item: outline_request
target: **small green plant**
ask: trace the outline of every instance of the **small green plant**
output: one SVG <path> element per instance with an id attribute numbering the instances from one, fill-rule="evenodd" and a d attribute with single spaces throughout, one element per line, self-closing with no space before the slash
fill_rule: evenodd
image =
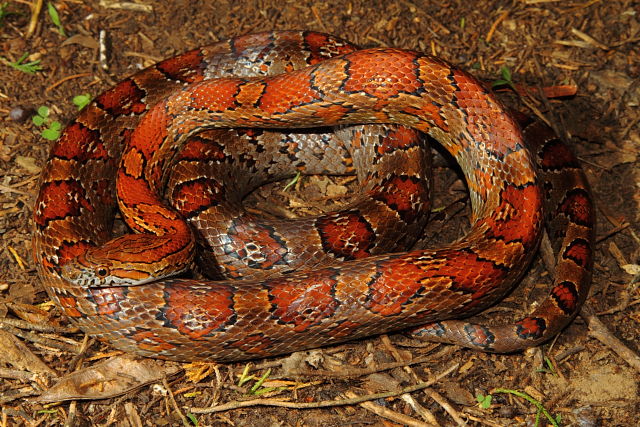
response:
<path id="1" fill-rule="evenodd" d="M 526 400 L 536 406 L 537 410 L 534 427 L 540 426 L 540 418 L 542 414 L 549 422 L 549 423 L 555 427 L 560 427 L 561 419 L 561 415 L 559 414 L 555 417 L 550 414 L 542 404 L 542 403 L 525 393 L 517 390 L 497 388 L 491 391 L 495 394 L 500 393 L 507 394 L 511 394 Z M 491 393 L 485 396 L 480 393 L 475 397 L 481 408 L 486 409 L 490 408 L 492 397 Z"/>
<path id="2" fill-rule="evenodd" d="M 545 365 L 546 363 L 546 368 L 543 368 L 537 369 L 537 372 L 545 373 L 550 374 L 554 376 L 558 376 L 558 375 L 555 371 L 553 364 L 549 358 L 545 356 L 544 359 Z"/>
<path id="3" fill-rule="evenodd" d="M 66 36 L 66 34 L 62 25 L 61 22 L 58 12 L 54 5 L 50 2 L 48 2 L 47 5 L 49 15 L 53 23 L 57 28 L 60 35 L 65 36 Z"/>
<path id="4" fill-rule="evenodd" d="M 12 62 L 2 57 L 0 59 L 7 65 L 15 69 L 26 73 L 33 74 L 42 70 L 42 67 L 38 64 L 40 64 L 40 60 L 36 60 L 28 62 L 24 62 L 29 55 L 28 53 L 24 53 L 16 62 Z"/>
<path id="5" fill-rule="evenodd" d="M 500 70 L 502 78 L 494 81 L 492 84 L 492 88 L 503 86 L 508 86 L 515 91 L 516 91 L 515 85 L 512 80 L 512 74 L 509 68 L 505 66 L 501 66 Z"/>
<path id="6" fill-rule="evenodd" d="M 289 181 L 285 186 L 283 190 L 286 191 L 293 186 L 298 182 L 301 176 L 301 174 L 299 171 L 295 174 L 297 175 Z"/>
<path id="7" fill-rule="evenodd" d="M 61 123 L 58 121 L 54 121 L 49 118 L 49 108 L 45 106 L 42 106 L 37 109 L 37 114 L 32 117 L 32 121 L 36 126 L 41 127 L 43 126 L 47 128 L 42 130 L 41 135 L 44 138 L 48 140 L 56 140 L 59 138 L 61 131 Z"/>
<path id="8" fill-rule="evenodd" d="M 186 416 L 193 425 L 197 427 L 199 426 L 199 423 L 195 415 L 189 412 L 186 415 Z"/>
<path id="9" fill-rule="evenodd" d="M 90 103 L 92 99 L 90 94 L 87 93 L 85 94 L 78 95 L 73 97 L 72 102 L 77 106 L 78 110 L 82 110 L 85 107 Z"/>
<path id="10" fill-rule="evenodd" d="M 476 399 L 481 409 L 487 409 L 490 407 L 492 400 L 492 395 L 490 394 L 486 395 L 486 396 L 481 393 L 476 394 Z"/>
<path id="11" fill-rule="evenodd" d="M 287 387 L 266 387 L 262 388 L 262 384 L 266 381 L 269 376 L 271 372 L 270 367 L 259 379 L 254 375 L 248 375 L 249 369 L 249 365 L 246 365 L 239 379 L 238 384 L 239 388 L 249 381 L 256 380 L 255 384 L 247 391 L 247 394 L 259 396 L 260 395 L 275 391 L 277 392 L 282 391 L 287 389 Z"/>

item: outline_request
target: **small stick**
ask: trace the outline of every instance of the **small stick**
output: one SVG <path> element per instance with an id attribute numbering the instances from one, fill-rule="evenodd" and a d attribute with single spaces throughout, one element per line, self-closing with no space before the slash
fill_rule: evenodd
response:
<path id="1" fill-rule="evenodd" d="M 359 405 L 377 415 L 391 420 L 402 425 L 414 427 L 430 427 L 435 424 L 422 422 L 406 415 L 399 413 L 388 408 L 383 407 L 372 402 L 364 402 Z M 356 398 L 357 396 L 354 392 L 349 391 L 344 394 L 350 398 Z"/>
<path id="2" fill-rule="evenodd" d="M 490 28 L 489 32 L 487 34 L 485 40 L 488 44 L 490 42 L 496 30 L 498 25 L 508 16 L 509 12 L 510 11 L 504 11 L 494 22 Z"/>
<path id="3" fill-rule="evenodd" d="M 63 78 L 54 83 L 45 89 L 45 93 L 47 93 L 58 86 L 67 81 L 70 80 L 83 77 L 91 76 L 91 73 L 86 72 L 88 73 L 80 73 L 71 75 Z"/>
<path id="4" fill-rule="evenodd" d="M 588 304 L 584 304 L 580 312 L 581 317 L 586 321 L 589 327 L 589 335 L 602 343 L 611 349 L 616 353 L 632 367 L 637 371 L 640 372 L 640 357 L 636 354 L 610 332 L 605 326 L 597 317 L 590 306 Z"/>
<path id="5" fill-rule="evenodd" d="M 32 342 L 38 344 L 58 349 L 75 354 L 79 353 L 81 346 L 79 345 L 71 345 L 55 340 L 51 339 L 32 333 L 21 330 L 5 324 L 0 324 L 0 329 L 8 332 L 13 335 Z"/>
<path id="6" fill-rule="evenodd" d="M 11 318 L 5 318 L 0 320 L 0 324 L 6 324 L 18 328 L 22 329 L 26 329 L 39 332 L 64 334 L 62 333 L 77 333 L 80 329 L 76 327 L 67 327 L 55 326 L 44 324 L 33 323 L 19 319 Z"/>
<path id="7" fill-rule="evenodd" d="M 169 399 L 176 412 L 180 418 L 184 426 L 191 427 L 191 423 L 187 419 L 180 409 L 175 399 L 174 395 L 166 378 L 167 377 L 163 377 L 162 380 L 163 385 L 165 388 L 169 397 Z"/>
<path id="8" fill-rule="evenodd" d="M 437 376 L 425 382 L 406 387 L 396 391 L 366 395 L 355 398 L 323 401 L 317 402 L 292 402 L 281 399 L 257 399 L 246 401 L 234 401 L 224 404 L 207 408 L 200 408 L 194 407 L 190 408 L 191 413 L 198 414 L 205 414 L 225 411 L 233 409 L 257 406 L 272 406 L 296 409 L 305 409 L 341 406 L 357 404 L 368 401 L 396 396 L 421 390 L 428 387 L 437 382 L 454 371 L 459 367 L 459 363 L 455 363 Z"/>
<path id="9" fill-rule="evenodd" d="M 35 31 L 37 24 L 39 15 L 41 11 L 43 4 L 43 0 L 36 0 L 31 6 L 31 15 L 27 31 L 25 37 L 30 38 Z"/>

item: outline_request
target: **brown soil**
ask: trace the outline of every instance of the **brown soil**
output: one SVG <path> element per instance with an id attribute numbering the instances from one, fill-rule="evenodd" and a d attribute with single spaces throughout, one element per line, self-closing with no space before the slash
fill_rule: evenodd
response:
<path id="1" fill-rule="evenodd" d="M 178 412 L 247 399 L 246 386 L 237 387 L 237 378 L 246 364 L 218 365 L 192 381 L 196 367 L 153 362 L 156 370 L 168 378 L 112 398 L 47 406 L 35 400 L 54 380 L 82 367 L 93 367 L 100 358 L 112 357 L 109 346 L 92 341 L 79 355 L 73 352 L 84 340 L 81 332 L 61 334 L 59 329 L 41 332 L 34 325 L 69 325 L 51 305 L 36 276 L 31 254 L 31 219 L 40 168 L 45 161 L 49 144 L 29 118 L 39 106 L 49 106 L 51 117 L 64 123 L 76 113 L 71 97 L 87 92 L 94 96 L 134 71 L 188 49 L 245 33 L 275 29 L 308 29 L 333 33 L 366 47 L 393 46 L 435 53 L 489 81 L 499 79 L 501 66 L 511 69 L 514 81 L 533 95 L 527 100 L 569 137 L 592 183 L 598 206 L 598 240 L 593 285 L 588 303 L 614 335 L 633 352 L 639 352 L 640 310 L 638 289 L 639 220 L 640 82 L 640 10 L 634 1 L 573 0 L 472 1 L 450 0 L 428 1 L 251 1 L 143 0 L 133 3 L 148 7 L 144 11 L 102 6 L 127 4 L 114 1 L 55 0 L 67 37 L 60 35 L 43 7 L 32 35 L 27 32 L 32 13 L 24 0 L 8 1 L 0 28 L 1 57 L 13 62 L 27 51 L 30 60 L 40 60 L 43 71 L 30 75 L 0 63 L 0 234 L 0 398 L 3 425 L 175 425 L 181 423 Z M 474 398 L 497 388 L 520 390 L 537 399 L 566 425 L 636 426 L 640 418 L 639 375 L 622 356 L 589 335 L 584 319 L 578 318 L 555 342 L 522 354 L 490 355 L 450 346 L 422 346 L 399 335 L 386 340 L 379 337 L 313 352 L 311 358 L 258 361 L 252 366 L 257 377 L 273 366 L 270 378 L 309 383 L 297 390 L 287 389 L 274 396 L 297 402 L 318 402 L 385 391 L 427 380 L 457 362 L 460 366 L 425 390 L 410 394 L 415 402 L 395 396 L 371 401 L 372 406 L 394 413 L 387 418 L 359 405 L 312 409 L 290 409 L 266 406 L 253 406 L 216 413 L 193 415 L 200 425 L 272 426 L 393 425 L 435 421 L 419 411 L 430 412 L 441 425 L 457 425 L 451 412 L 470 425 L 534 425 L 536 406 L 513 395 L 495 393 L 491 406 L 483 410 Z M 335 199 L 342 192 L 340 180 L 328 185 L 323 178 L 304 178 L 295 197 Z M 464 186 L 452 172 L 441 179 L 436 207 L 459 198 Z M 491 312 L 499 313 L 525 309 L 544 292 L 523 290 Z M 563 85 L 578 88 L 575 96 L 543 102 L 536 88 Z M 394 350 L 405 360 L 426 359 L 421 363 L 365 375 L 361 369 L 376 370 L 394 360 Z M 103 29 L 108 41 L 108 72 L 99 67 L 97 41 Z M 544 268 L 534 266 L 527 284 L 546 283 Z M 290 366 L 297 361 L 307 372 L 294 375 Z M 464 202 L 461 210 L 451 223 L 466 221 Z M 325 371 L 347 372 L 350 376 L 327 376 Z M 262 191 L 269 197 L 281 191 L 276 187 Z M 9 117 L 22 107 L 24 120 Z M 457 225 L 442 234 L 449 238 L 457 233 Z M 546 356 L 554 367 L 551 373 L 542 359 Z M 505 92 L 507 102 L 516 102 L 516 96 Z M 266 205 L 257 196 L 256 207 Z"/>

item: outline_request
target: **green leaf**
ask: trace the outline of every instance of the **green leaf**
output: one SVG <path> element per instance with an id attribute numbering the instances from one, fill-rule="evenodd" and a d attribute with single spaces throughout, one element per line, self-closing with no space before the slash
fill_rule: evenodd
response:
<path id="1" fill-rule="evenodd" d="M 271 372 L 271 368 L 268 368 L 261 378 L 259 378 L 250 390 L 250 393 L 255 393 L 262 385 L 266 380 L 270 374 Z"/>
<path id="2" fill-rule="evenodd" d="M 49 108 L 45 106 L 40 106 L 37 110 L 38 115 L 44 118 L 48 117 L 49 113 Z"/>
<path id="3" fill-rule="evenodd" d="M 239 378 L 238 385 L 240 387 L 245 383 L 250 380 L 256 377 L 252 376 L 254 375 L 249 375 L 250 364 L 246 364 L 243 371 Z"/>
<path id="4" fill-rule="evenodd" d="M 52 129 L 44 129 L 41 134 L 43 138 L 53 141 L 57 140 L 60 135 L 60 131 Z"/>
<path id="5" fill-rule="evenodd" d="M 40 60 L 35 60 L 30 62 L 24 63 L 22 62 L 30 55 L 26 51 L 16 62 L 12 62 L 3 57 L 0 57 L 0 61 L 9 66 L 15 69 L 25 73 L 34 74 L 42 70 L 42 67 L 38 64 L 40 64 Z"/>
<path id="6" fill-rule="evenodd" d="M 511 82 L 511 76 L 512 78 L 511 72 L 508 67 L 504 66 L 502 66 L 501 69 L 501 74 L 504 80 L 508 81 L 506 82 Z"/>
<path id="7" fill-rule="evenodd" d="M 195 415 L 189 412 L 187 412 L 186 416 L 193 425 L 197 427 L 199 424 L 197 419 Z"/>
<path id="8" fill-rule="evenodd" d="M 483 394 L 479 393 L 476 397 L 476 399 L 482 409 L 488 409 L 491 405 L 492 400 L 492 396 L 493 395 L 489 394 L 485 396 Z"/>
<path id="9" fill-rule="evenodd" d="M 492 88 L 499 86 L 508 85 L 510 85 L 510 82 L 502 79 L 501 79 L 494 81 L 492 84 Z"/>
<path id="10" fill-rule="evenodd" d="M 61 129 L 61 123 L 58 121 L 54 121 L 49 125 L 49 129 L 56 130 L 56 131 L 60 131 Z"/>
<path id="11" fill-rule="evenodd" d="M 298 171 L 293 179 L 286 184 L 283 190 L 284 191 L 286 191 L 293 186 L 298 182 L 301 176 L 301 173 Z"/>
<path id="12" fill-rule="evenodd" d="M 555 427 L 560 427 L 560 422 L 557 418 L 552 416 L 541 403 L 532 397 L 525 393 L 517 390 L 497 388 L 492 391 L 494 393 L 506 393 L 515 395 L 528 401 L 534 405 L 537 409 L 537 413 L 536 417 L 538 418 L 540 413 Z"/>
<path id="13" fill-rule="evenodd" d="M 33 123 L 37 126 L 42 126 L 44 122 L 44 118 L 42 116 L 38 115 L 34 115 L 32 118 Z"/>
<path id="14" fill-rule="evenodd" d="M 91 99 L 91 95 L 87 93 L 85 94 L 78 95 L 73 97 L 72 101 L 78 108 L 80 110 L 87 106 L 90 103 Z"/>
<path id="15" fill-rule="evenodd" d="M 47 5 L 49 15 L 51 19 L 54 24 L 58 29 L 59 33 L 63 36 L 65 36 L 66 35 L 61 23 L 59 15 L 56 8 L 55 7 L 51 2 L 48 2 Z"/>

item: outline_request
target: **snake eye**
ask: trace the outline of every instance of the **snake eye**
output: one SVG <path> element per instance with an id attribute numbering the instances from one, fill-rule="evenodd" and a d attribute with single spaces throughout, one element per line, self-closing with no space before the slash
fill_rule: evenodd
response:
<path id="1" fill-rule="evenodd" d="M 96 273 L 98 277 L 102 278 L 106 277 L 109 273 L 109 271 L 107 268 L 103 267 L 100 267 L 96 269 Z"/>

